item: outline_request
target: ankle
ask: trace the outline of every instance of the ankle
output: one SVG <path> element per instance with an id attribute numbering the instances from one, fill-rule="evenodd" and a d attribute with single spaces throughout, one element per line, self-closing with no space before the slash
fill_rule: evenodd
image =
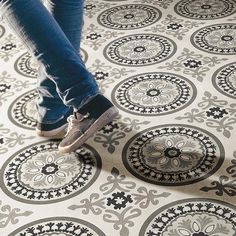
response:
<path id="1" fill-rule="evenodd" d="M 91 115 L 96 117 L 101 115 L 102 113 L 114 105 L 107 99 L 107 98 L 100 94 L 95 95 L 90 101 L 83 105 L 78 111 L 79 113 L 84 115 L 89 112 Z"/>

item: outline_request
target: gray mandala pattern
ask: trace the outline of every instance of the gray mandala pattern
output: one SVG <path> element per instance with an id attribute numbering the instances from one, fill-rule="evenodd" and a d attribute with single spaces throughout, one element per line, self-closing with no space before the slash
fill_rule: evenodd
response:
<path id="1" fill-rule="evenodd" d="M 178 2 L 175 6 L 175 12 L 181 16 L 193 19 L 205 20 L 209 20 L 222 18 L 233 14 L 236 10 L 236 2 L 233 0 L 183 0 Z"/>
<path id="2" fill-rule="evenodd" d="M 10 106 L 8 112 L 8 116 L 11 121 L 11 122 L 20 127 L 25 129 L 29 129 L 33 130 L 36 125 L 37 119 L 37 115 L 35 103 L 37 98 L 38 98 L 38 94 L 36 90 L 32 90 L 22 95 L 14 101 L 13 102 Z"/>
<path id="3" fill-rule="evenodd" d="M 140 28 L 151 25 L 158 21 L 161 17 L 161 12 L 156 8 L 151 6 L 138 4 L 129 4 L 125 5 L 121 5 L 108 9 L 101 13 L 98 17 L 98 23 L 108 28 L 115 29 L 124 30 L 128 30 Z"/>
<path id="4" fill-rule="evenodd" d="M 163 115 L 175 112 L 181 109 L 183 109 L 191 103 L 192 103 L 196 96 L 196 88 L 192 82 L 181 76 L 175 74 L 165 73 L 159 73 L 151 73 L 141 74 L 131 77 L 120 83 L 115 87 L 112 93 L 112 98 L 114 103 L 121 109 L 133 114 L 140 115 Z"/>
<path id="5" fill-rule="evenodd" d="M 99 154 L 94 149 L 87 145 L 86 145 L 72 153 L 66 155 L 58 153 L 58 141 L 52 141 L 39 142 L 22 149 L 10 157 L 4 164 L 0 171 L 2 184 L 1 187 L 4 192 L 10 197 L 19 201 L 34 204 L 45 204 L 65 200 L 77 195 L 90 187 L 97 178 L 100 172 L 101 164 L 101 160 Z"/>
<path id="6" fill-rule="evenodd" d="M 194 46 L 200 50 L 210 53 L 216 54 L 227 55 L 235 55 L 236 51 L 236 24 L 226 23 L 224 24 L 217 24 L 205 27 L 200 29 L 194 33 L 191 37 L 191 42 Z"/>
<path id="7" fill-rule="evenodd" d="M 224 150 L 222 144 L 216 137 L 204 130 L 192 126 L 184 125 L 163 125 L 150 128 L 142 131 L 130 139 L 125 146 L 122 153 L 123 162 L 126 168 L 135 176 L 140 179 L 154 184 L 176 186 L 181 185 L 185 185 L 200 181 L 217 171 L 223 162 L 224 158 Z"/>
<path id="8" fill-rule="evenodd" d="M 228 64 L 220 68 L 213 74 L 212 78 L 212 82 L 215 88 L 221 93 L 227 96 L 235 99 L 236 97 L 236 63 L 230 63 L 232 64 Z"/>
<path id="9" fill-rule="evenodd" d="M 46 236 L 80 236 L 80 235 L 87 236 L 105 236 L 105 235 L 101 230 L 91 223 L 88 222 L 80 219 L 67 217 L 54 217 L 52 218 L 48 218 L 42 219 L 35 221 L 23 226 L 20 228 L 9 234 L 9 236 L 16 236 L 32 235 L 37 236 L 41 235 Z"/>
<path id="10" fill-rule="evenodd" d="M 160 35 L 154 34 L 136 34 L 134 35 L 125 36 L 114 41 L 107 45 L 104 50 L 104 55 L 106 59 L 113 63 L 124 66 L 144 66 L 159 63 L 171 57 L 176 51 L 176 44 L 170 39 Z"/>
<path id="11" fill-rule="evenodd" d="M 186 112 L 181 116 L 176 117 L 175 119 L 180 120 L 185 120 L 190 123 L 197 122 L 198 124 L 203 123 L 209 128 L 212 129 L 212 128 L 219 132 L 227 138 L 230 138 L 234 131 L 236 126 L 236 104 L 222 99 L 222 96 L 219 98 L 213 94 L 207 91 L 205 91 L 201 101 L 196 105 L 198 106 L 191 109 L 191 110 Z"/>
<path id="12" fill-rule="evenodd" d="M 235 218 L 236 210 L 235 206 L 226 203 L 221 201 L 210 199 L 196 199 L 185 199 L 178 201 L 174 202 L 164 206 L 153 213 L 144 223 L 139 233 L 139 236 L 149 235 L 152 236 L 162 235 L 163 236 L 223 236 L 232 235 L 232 236 L 236 234 L 236 225 Z"/>

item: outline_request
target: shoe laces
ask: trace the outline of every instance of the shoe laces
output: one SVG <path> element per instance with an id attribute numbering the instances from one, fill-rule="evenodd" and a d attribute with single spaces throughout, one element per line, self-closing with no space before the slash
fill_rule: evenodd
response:
<path id="1" fill-rule="evenodd" d="M 71 115 L 67 118 L 68 124 L 68 128 L 66 133 L 66 137 L 70 131 L 76 126 L 78 130 L 78 124 L 82 122 L 82 121 L 86 119 L 91 115 L 88 113 L 84 114 L 86 115 L 79 114 L 79 117 L 77 117 L 77 114 L 79 113 L 73 113 L 75 114 Z M 80 132 L 82 133 L 81 129 Z"/>

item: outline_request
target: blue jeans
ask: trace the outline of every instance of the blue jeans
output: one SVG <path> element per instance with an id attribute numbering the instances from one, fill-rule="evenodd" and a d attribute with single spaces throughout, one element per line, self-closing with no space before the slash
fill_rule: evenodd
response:
<path id="1" fill-rule="evenodd" d="M 11 27 L 22 40 L 31 53 L 35 56 L 39 63 L 38 86 L 39 98 L 37 102 L 37 108 L 39 115 L 39 122 L 47 123 L 52 123 L 60 120 L 65 113 L 71 108 L 78 109 L 87 101 L 98 93 L 98 87 L 93 76 L 87 70 L 81 58 L 79 53 L 81 33 L 83 24 L 83 0 L 47 0 L 46 6 L 39 0 L 0 0 L 0 6 L 1 14 L 7 21 Z"/>

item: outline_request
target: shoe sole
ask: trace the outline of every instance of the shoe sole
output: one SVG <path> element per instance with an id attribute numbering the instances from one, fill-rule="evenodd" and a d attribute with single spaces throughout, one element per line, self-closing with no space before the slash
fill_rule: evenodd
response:
<path id="1" fill-rule="evenodd" d="M 44 131 L 37 129 L 37 126 L 36 129 L 36 134 L 41 137 L 51 137 L 56 138 L 54 137 L 60 136 L 57 138 L 62 138 L 65 134 L 66 129 L 68 125 L 67 123 L 62 126 L 56 129 L 55 129 L 48 131 Z"/>
<path id="2" fill-rule="evenodd" d="M 86 131 L 83 135 L 72 143 L 72 144 L 65 147 L 60 147 L 60 144 L 58 147 L 59 152 L 62 153 L 68 153 L 73 151 L 77 149 L 82 145 L 84 144 L 86 140 L 99 130 L 109 123 L 117 116 L 119 112 L 118 112 L 117 108 L 113 107 L 111 107 L 96 120 Z"/>

